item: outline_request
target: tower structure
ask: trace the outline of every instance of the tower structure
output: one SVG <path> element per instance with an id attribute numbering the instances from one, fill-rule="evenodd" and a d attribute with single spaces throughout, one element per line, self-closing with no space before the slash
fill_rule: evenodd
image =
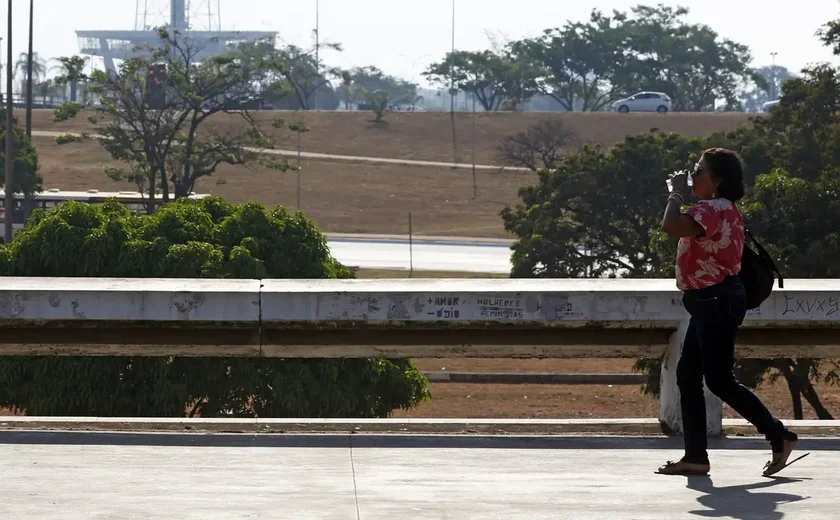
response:
<path id="1" fill-rule="evenodd" d="M 184 0 L 171 0 L 171 7 L 170 24 L 175 30 L 184 31 L 189 30 L 187 19 L 188 17 L 186 1 Z"/>
<path id="2" fill-rule="evenodd" d="M 278 32 L 268 31 L 221 31 L 220 0 L 216 0 L 216 8 L 213 12 L 213 0 L 166 0 L 162 6 L 160 0 L 136 0 L 136 16 L 133 30 L 84 30 L 76 31 L 80 54 L 102 57 L 107 71 L 115 71 L 115 60 L 122 60 L 144 54 L 138 48 L 159 46 L 160 40 L 153 28 L 163 26 L 179 31 L 183 39 L 188 40 L 197 53 L 196 59 L 205 59 L 225 53 L 229 45 L 247 41 L 276 38 Z M 206 16 L 206 27 L 203 22 Z"/>

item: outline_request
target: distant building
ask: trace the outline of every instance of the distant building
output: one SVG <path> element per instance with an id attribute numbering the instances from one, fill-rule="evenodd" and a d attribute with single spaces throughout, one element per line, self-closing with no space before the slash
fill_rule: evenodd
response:
<path id="1" fill-rule="evenodd" d="M 82 30 L 76 32 L 79 43 L 80 54 L 102 57 L 107 71 L 116 70 L 114 60 L 123 60 L 145 54 L 135 48 L 154 47 L 160 45 L 160 38 L 154 30 Z M 231 44 L 262 39 L 275 39 L 278 32 L 268 31 L 191 31 L 189 25 L 186 0 L 171 0 L 169 28 L 179 31 L 197 52 L 196 59 L 204 59 L 223 54 Z"/>

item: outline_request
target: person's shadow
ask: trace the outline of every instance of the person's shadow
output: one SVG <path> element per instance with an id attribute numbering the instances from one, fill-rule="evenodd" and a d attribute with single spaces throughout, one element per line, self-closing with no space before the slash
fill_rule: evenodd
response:
<path id="1" fill-rule="evenodd" d="M 767 492 L 751 493 L 750 491 L 806 480 L 781 477 L 775 477 L 769 480 L 752 484 L 722 487 L 715 487 L 711 479 L 707 475 L 688 478 L 687 487 L 705 493 L 696 500 L 709 509 L 689 511 L 694 515 L 712 518 L 729 518 L 743 520 L 781 520 L 785 514 L 777 509 L 778 504 L 796 502 L 810 498 L 795 494 Z"/>

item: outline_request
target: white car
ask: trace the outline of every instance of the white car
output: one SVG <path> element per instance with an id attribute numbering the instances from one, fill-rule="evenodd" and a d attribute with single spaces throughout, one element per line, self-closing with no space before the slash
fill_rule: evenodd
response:
<path id="1" fill-rule="evenodd" d="M 760 112 L 765 113 L 770 112 L 771 109 L 776 106 L 779 102 L 779 100 L 772 100 L 774 101 L 769 101 L 762 104 L 760 111 Z"/>
<path id="2" fill-rule="evenodd" d="M 671 110 L 672 104 L 670 97 L 663 93 L 659 92 L 640 92 L 628 98 L 619 100 L 612 104 L 613 110 L 623 113 L 634 112 L 653 112 L 666 113 Z"/>

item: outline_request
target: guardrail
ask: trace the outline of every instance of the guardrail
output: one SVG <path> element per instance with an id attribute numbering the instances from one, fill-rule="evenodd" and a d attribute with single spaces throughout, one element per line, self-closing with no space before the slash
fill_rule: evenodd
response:
<path id="1" fill-rule="evenodd" d="M 687 317 L 672 280 L 541 280 L 489 279 L 441 280 L 255 280 L 20 278 L 0 278 L 0 355 L 98 355 L 323 358 L 372 357 L 620 358 L 664 356 L 660 419 L 677 431 L 680 423 L 675 367 Z M 791 280 L 758 309 L 749 312 L 739 335 L 740 357 L 840 357 L 840 282 L 831 280 Z M 710 431 L 720 433 L 721 406 L 717 399 L 708 394 Z"/>
<path id="2" fill-rule="evenodd" d="M 64 100 L 67 100 L 60 97 L 52 96 L 42 96 L 34 94 L 32 98 L 32 109 L 53 109 L 59 107 Z M 12 99 L 14 108 L 18 109 L 27 107 L 27 96 L 24 94 L 13 94 Z M 4 92 L 0 97 L 5 96 Z"/>

